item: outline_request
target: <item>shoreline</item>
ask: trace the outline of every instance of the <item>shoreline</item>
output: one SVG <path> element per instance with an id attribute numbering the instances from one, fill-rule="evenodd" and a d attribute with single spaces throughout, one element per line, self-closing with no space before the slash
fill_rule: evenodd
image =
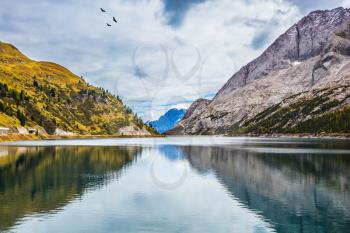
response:
<path id="1" fill-rule="evenodd" d="M 64 139 L 68 140 L 73 139 L 71 140 L 78 139 L 92 139 L 115 138 L 162 138 L 174 136 L 176 137 L 187 136 L 212 136 L 233 137 L 268 138 L 291 138 L 295 139 L 296 138 L 305 139 L 309 138 L 310 139 L 350 139 L 350 134 L 245 134 L 223 135 L 43 135 L 21 134 L 14 134 L 12 135 L 0 135 L 0 143 L 4 142 L 25 141 L 34 140 L 32 141 L 43 140 L 60 140 Z"/>
<path id="2" fill-rule="evenodd" d="M 73 139 L 89 139 L 110 138 L 151 138 L 155 137 L 160 138 L 165 136 L 161 135 L 42 135 L 22 134 L 13 134 L 11 135 L 0 135 L 0 143 L 4 142 L 25 141 L 34 140 L 32 141 L 43 140 L 55 140 L 68 139 L 66 140 Z"/>
<path id="3" fill-rule="evenodd" d="M 350 139 L 350 134 L 334 133 L 330 134 L 326 133 L 324 134 L 239 134 L 225 135 L 223 136 L 232 137 L 248 137 L 267 138 L 299 138 L 322 139 Z"/>

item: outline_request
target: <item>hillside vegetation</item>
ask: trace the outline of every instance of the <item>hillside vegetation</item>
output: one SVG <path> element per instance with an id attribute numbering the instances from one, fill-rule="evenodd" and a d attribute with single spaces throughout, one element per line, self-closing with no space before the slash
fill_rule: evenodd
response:
<path id="1" fill-rule="evenodd" d="M 34 61 L 24 55 L 12 45 L 0 42 L 0 126 L 6 127 L 17 126 L 24 126 L 45 129 L 47 133 L 53 134 L 57 128 L 67 131 L 82 134 L 118 134 L 120 129 L 127 126 L 132 126 L 135 131 L 147 133 L 153 132 L 152 128 L 146 126 L 138 116 L 132 112 L 130 108 L 124 105 L 120 98 L 111 94 L 106 90 L 89 85 L 88 83 L 62 66 L 49 62 Z"/>
<path id="2" fill-rule="evenodd" d="M 304 133 L 313 134 L 320 134 L 324 133 L 329 134 L 337 133 L 350 134 L 350 85 L 345 78 L 337 84 L 333 84 L 327 87 L 322 88 L 297 94 L 285 99 L 280 103 L 269 108 L 250 119 L 246 119 L 232 127 L 231 133 L 235 134 L 239 133 L 266 134 L 280 133 L 285 134 L 300 134 Z"/>

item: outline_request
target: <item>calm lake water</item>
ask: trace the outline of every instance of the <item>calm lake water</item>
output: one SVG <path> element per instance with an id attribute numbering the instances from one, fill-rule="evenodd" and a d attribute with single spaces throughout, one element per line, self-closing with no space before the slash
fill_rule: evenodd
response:
<path id="1" fill-rule="evenodd" d="M 350 232 L 350 141 L 342 140 L 297 139 L 227 138 L 217 137 L 174 137 L 153 139 L 105 139 L 40 141 L 0 144 L 0 232 L 52 233 L 103 232 L 179 232 L 218 233 L 223 232 L 252 233 L 275 232 L 310 232 L 315 233 Z"/>

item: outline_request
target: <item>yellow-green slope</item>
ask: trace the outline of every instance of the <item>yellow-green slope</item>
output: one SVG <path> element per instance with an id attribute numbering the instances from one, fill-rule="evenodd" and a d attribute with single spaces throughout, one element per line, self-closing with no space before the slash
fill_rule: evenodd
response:
<path id="1" fill-rule="evenodd" d="M 28 127 L 43 127 L 48 133 L 52 134 L 58 128 L 68 131 L 81 134 L 118 134 L 120 128 L 131 125 L 136 129 L 143 128 L 152 132 L 152 129 L 147 126 L 127 107 L 123 103 L 119 97 L 114 96 L 101 88 L 93 87 L 79 77 L 60 65 L 48 62 L 40 62 L 32 60 L 24 55 L 12 45 L 0 42 L 0 126 L 10 127 L 22 125 Z"/>

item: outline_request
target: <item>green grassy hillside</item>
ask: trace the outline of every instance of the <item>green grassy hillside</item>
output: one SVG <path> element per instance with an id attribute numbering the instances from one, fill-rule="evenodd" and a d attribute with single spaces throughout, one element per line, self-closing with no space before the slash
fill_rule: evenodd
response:
<path id="1" fill-rule="evenodd" d="M 12 45 L 0 42 L 0 126 L 8 127 L 15 126 L 21 126 L 43 128 L 50 134 L 54 133 L 55 129 L 58 128 L 68 131 L 81 134 L 118 134 L 120 128 L 127 126 L 132 126 L 137 130 L 142 129 L 153 132 L 151 128 L 147 126 L 126 106 L 125 106 L 120 98 L 111 94 L 107 91 L 90 85 L 82 79 L 65 68 L 59 65 L 49 62 L 40 62 L 32 60 L 24 55 Z"/>

